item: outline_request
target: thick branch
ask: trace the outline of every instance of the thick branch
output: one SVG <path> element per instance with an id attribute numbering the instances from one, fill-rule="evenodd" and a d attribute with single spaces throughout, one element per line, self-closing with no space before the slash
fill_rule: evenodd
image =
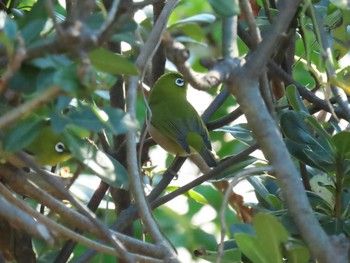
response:
<path id="1" fill-rule="evenodd" d="M 281 136 L 277 128 L 276 123 L 271 117 L 260 95 L 258 83 L 254 78 L 250 78 L 244 70 L 235 70 L 234 84 L 229 83 L 229 89 L 233 92 L 245 115 L 256 140 L 268 161 L 274 168 L 277 179 L 280 186 L 290 214 L 295 222 L 301 234 L 306 241 L 314 257 L 323 263 L 337 262 L 333 249 L 330 245 L 329 239 L 314 216 L 306 195 L 298 172 L 294 165 Z M 244 74 L 246 78 L 240 78 Z"/>

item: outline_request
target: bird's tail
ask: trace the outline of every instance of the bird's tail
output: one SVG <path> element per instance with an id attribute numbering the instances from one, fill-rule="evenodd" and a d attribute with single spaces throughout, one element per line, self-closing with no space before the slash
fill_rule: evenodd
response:
<path id="1" fill-rule="evenodd" d="M 208 149 L 204 149 L 203 151 L 199 152 L 199 153 L 205 161 L 209 167 L 216 167 L 217 165 L 217 161 L 216 161 L 213 153 Z"/>

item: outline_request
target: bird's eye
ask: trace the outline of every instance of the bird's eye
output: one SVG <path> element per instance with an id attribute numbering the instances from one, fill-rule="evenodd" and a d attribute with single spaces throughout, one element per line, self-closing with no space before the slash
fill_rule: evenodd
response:
<path id="1" fill-rule="evenodd" d="M 185 83 L 184 81 L 185 80 L 181 78 L 177 78 L 175 81 L 175 84 L 180 87 L 183 87 Z"/>
<path id="2" fill-rule="evenodd" d="M 63 143 L 62 142 L 58 142 L 55 146 L 55 151 L 58 153 L 63 153 L 65 151 L 65 147 Z"/>

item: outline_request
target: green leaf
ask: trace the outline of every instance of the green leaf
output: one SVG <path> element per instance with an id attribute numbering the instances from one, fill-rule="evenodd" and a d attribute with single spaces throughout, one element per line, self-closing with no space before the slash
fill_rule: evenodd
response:
<path id="1" fill-rule="evenodd" d="M 282 114 L 280 122 L 283 132 L 288 139 L 285 140 L 287 146 L 292 155 L 294 156 L 304 163 L 325 171 L 334 171 L 335 167 L 335 158 L 334 147 L 331 137 L 317 121 L 313 116 L 309 116 L 299 112 L 289 111 Z"/>
<path id="2" fill-rule="evenodd" d="M 94 172 L 104 181 L 113 187 L 127 190 L 129 186 L 129 181 L 128 174 L 125 168 L 117 161 L 104 152 L 98 149 L 77 136 L 69 133 L 64 133 L 65 137 L 68 143 L 68 146 L 75 158 L 84 164 Z"/>
<path id="3" fill-rule="evenodd" d="M 235 235 L 235 239 L 237 243 L 237 244 L 244 255 L 248 258 L 254 263 L 267 263 L 276 262 L 275 260 L 271 261 L 266 257 L 265 253 L 260 247 L 260 245 L 256 237 L 244 234 L 239 233 Z"/>
<path id="4" fill-rule="evenodd" d="M 247 178 L 248 182 L 253 186 L 255 193 L 256 196 L 259 201 L 259 204 L 265 208 L 272 210 L 275 208 L 269 197 L 270 193 L 271 194 L 265 186 L 261 181 L 260 179 L 254 176 L 252 176 Z"/>
<path id="5" fill-rule="evenodd" d="M 229 228 L 230 230 L 230 232 L 233 236 L 239 233 L 243 234 L 247 234 L 252 236 L 256 235 L 255 234 L 254 230 L 251 224 L 237 223 L 233 224 L 231 224 Z"/>
<path id="6" fill-rule="evenodd" d="M 138 70 L 135 65 L 122 56 L 118 54 L 112 52 L 106 49 L 100 48 L 99 48 L 92 51 L 88 54 L 89 58 L 96 69 L 102 71 L 115 74 L 117 74 L 138 75 L 139 74 Z"/>
<path id="7" fill-rule="evenodd" d="M 51 55 L 47 55 L 43 57 L 37 58 L 30 61 L 29 60 L 29 64 L 33 65 L 38 68 L 42 69 L 53 68 L 61 68 L 69 66 L 72 62 L 67 56 L 63 55 L 57 55 L 53 54 Z"/>
<path id="8" fill-rule="evenodd" d="M 332 3 L 337 7 L 341 9 L 350 10 L 350 1 L 348 0 L 330 0 L 331 4 Z"/>
<path id="9" fill-rule="evenodd" d="M 5 33 L 0 31 L 0 42 L 2 46 L 3 44 L 6 48 L 6 53 L 8 57 L 11 57 L 13 54 L 14 50 L 13 43 L 8 37 Z"/>
<path id="10" fill-rule="evenodd" d="M 331 153 L 333 153 L 333 149 L 332 138 L 319 122 L 312 116 L 306 116 L 305 120 L 308 124 L 312 125 L 313 129 L 317 132 L 318 137 L 317 139 L 318 143 L 322 145 L 323 148 Z"/>
<path id="11" fill-rule="evenodd" d="M 274 209 L 279 210 L 283 208 L 282 202 L 281 201 L 277 196 L 270 194 L 266 197 L 268 198 L 270 202 L 273 206 Z"/>
<path id="12" fill-rule="evenodd" d="M 328 152 L 330 151 L 325 151 L 324 149 L 320 149 L 320 148 L 316 146 L 317 147 L 310 146 L 310 148 L 309 149 L 305 149 L 304 152 L 308 158 L 321 167 L 325 170 L 330 172 L 335 170 L 335 162 L 336 162 L 331 153 Z"/>
<path id="13" fill-rule="evenodd" d="M 308 263 L 310 259 L 310 253 L 306 245 L 295 239 L 290 239 L 285 246 L 286 255 L 288 263 Z"/>
<path id="14" fill-rule="evenodd" d="M 3 141 L 3 147 L 4 151 L 13 152 L 23 149 L 27 146 L 37 137 L 40 132 L 41 128 L 45 126 L 45 121 L 33 115 L 20 122 L 13 128 L 5 134 Z"/>
<path id="15" fill-rule="evenodd" d="M 80 80 L 79 79 L 77 75 L 77 68 L 75 64 L 62 68 L 58 69 L 55 73 L 53 77 L 53 84 L 54 84 L 61 88 L 65 91 L 69 93 L 78 93 L 81 88 Z"/>
<path id="16" fill-rule="evenodd" d="M 240 13 L 240 10 L 239 5 L 236 5 L 234 4 L 239 2 L 237 1 L 218 0 L 209 0 L 209 2 L 212 7 L 215 11 L 215 12 L 224 17 L 228 17 L 241 14 Z"/>
<path id="17" fill-rule="evenodd" d="M 232 126 L 224 126 L 213 131 L 220 131 L 229 133 L 235 138 L 240 141 L 245 143 L 248 145 L 253 145 L 255 142 L 251 131 L 246 123 L 241 123 L 243 124 L 239 124 Z"/>
<path id="18" fill-rule="evenodd" d="M 346 159 L 350 159 L 350 132 L 348 131 L 343 131 L 333 136 L 332 140 L 337 150 L 337 153 L 340 158 Z"/>
<path id="19" fill-rule="evenodd" d="M 232 249 L 224 250 L 224 253 L 221 259 L 221 262 L 224 263 L 229 263 L 242 262 L 240 249 L 235 248 L 237 249 Z M 196 256 L 210 262 L 215 262 L 217 258 L 218 254 L 218 252 L 217 251 L 213 251 L 205 250 L 204 253 L 200 254 L 197 253 Z"/>
<path id="20" fill-rule="evenodd" d="M 7 16 L 6 15 L 5 23 L 3 29 L 2 29 L 8 38 L 12 41 L 14 41 L 16 37 L 18 31 L 17 26 L 17 25 L 14 20 L 13 20 Z"/>
<path id="21" fill-rule="evenodd" d="M 187 197 L 199 203 L 204 205 L 209 203 L 208 202 L 206 198 L 201 194 L 194 190 L 190 190 L 183 194 Z M 180 187 L 174 186 L 169 186 L 165 189 L 167 189 L 167 191 L 172 192 L 178 189 Z"/>
<path id="22" fill-rule="evenodd" d="M 247 166 L 255 162 L 256 162 L 257 159 L 255 157 L 247 156 L 242 160 L 232 165 L 223 171 L 219 173 L 208 182 L 210 182 L 225 181 L 231 178 L 235 177 L 236 173 L 240 171 L 246 167 Z"/>
<path id="23" fill-rule="evenodd" d="M 255 232 L 261 248 L 265 251 L 266 255 L 270 260 L 269 262 L 282 262 L 282 252 L 281 248 L 283 244 L 287 242 L 289 234 L 280 222 L 270 214 L 262 213 L 257 213 L 253 219 L 253 224 Z"/>
<path id="24" fill-rule="evenodd" d="M 309 111 L 308 110 L 303 103 L 299 93 L 295 85 L 291 84 L 293 85 L 289 85 L 286 89 L 286 95 L 290 104 L 292 105 L 293 109 L 299 112 L 304 112 L 309 115 Z"/>
<path id="25" fill-rule="evenodd" d="M 22 36 L 24 39 L 27 46 L 33 43 L 37 40 L 39 39 L 40 34 L 42 31 L 46 23 L 46 19 L 37 19 L 33 21 L 32 21 L 25 26 L 21 31 Z"/>
<path id="26" fill-rule="evenodd" d="M 212 14 L 208 14 L 204 13 L 202 14 L 196 15 L 180 20 L 177 21 L 168 26 L 168 30 L 171 30 L 180 26 L 182 26 L 185 24 L 191 24 L 206 23 L 210 24 L 215 22 L 216 18 Z"/>
<path id="27" fill-rule="evenodd" d="M 91 131 L 98 132 L 105 130 L 114 134 L 122 134 L 127 132 L 131 129 L 138 129 L 138 123 L 132 119 L 129 115 L 120 109 L 113 108 L 109 107 L 104 107 L 98 108 L 97 106 L 88 104 L 80 104 L 77 108 L 73 109 L 69 112 L 63 116 L 56 116 L 55 120 L 60 122 L 54 124 L 55 129 L 62 130 L 69 125 L 75 125 L 80 127 Z"/>
<path id="28" fill-rule="evenodd" d="M 309 200 L 310 204 L 314 211 L 320 212 L 320 213 L 328 215 L 332 215 L 333 213 L 333 209 L 330 204 L 317 194 L 313 192 L 307 191 L 306 193 Z"/>
<path id="29" fill-rule="evenodd" d="M 24 64 L 19 71 L 16 72 L 12 77 L 9 82 L 9 87 L 13 90 L 28 93 L 35 91 L 37 84 L 37 79 L 39 72 L 40 72 L 38 68 L 25 64 Z"/>
<path id="30" fill-rule="evenodd" d="M 280 122 L 282 130 L 286 137 L 298 143 L 315 144 L 316 142 L 315 138 L 313 138 L 312 133 L 310 129 L 307 125 L 302 114 L 294 111 L 288 111 L 284 113 L 281 116 Z"/>
<path id="31" fill-rule="evenodd" d="M 201 40 L 205 39 L 205 34 L 206 34 L 203 29 L 199 24 L 181 24 L 177 26 L 176 27 L 174 31 L 174 35 L 177 35 L 176 39 L 181 42 L 181 38 L 188 38 L 193 40 L 191 41 L 203 41 Z"/>

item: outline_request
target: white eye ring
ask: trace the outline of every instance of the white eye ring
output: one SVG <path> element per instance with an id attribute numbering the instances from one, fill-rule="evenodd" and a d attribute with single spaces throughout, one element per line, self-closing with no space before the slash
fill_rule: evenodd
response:
<path id="1" fill-rule="evenodd" d="M 58 142 L 55 146 L 55 151 L 58 153 L 63 153 L 65 151 L 65 147 L 63 143 L 62 142 Z"/>
<path id="2" fill-rule="evenodd" d="M 184 79 L 180 78 L 178 78 L 175 80 L 175 84 L 180 87 L 183 87 L 185 83 Z"/>

